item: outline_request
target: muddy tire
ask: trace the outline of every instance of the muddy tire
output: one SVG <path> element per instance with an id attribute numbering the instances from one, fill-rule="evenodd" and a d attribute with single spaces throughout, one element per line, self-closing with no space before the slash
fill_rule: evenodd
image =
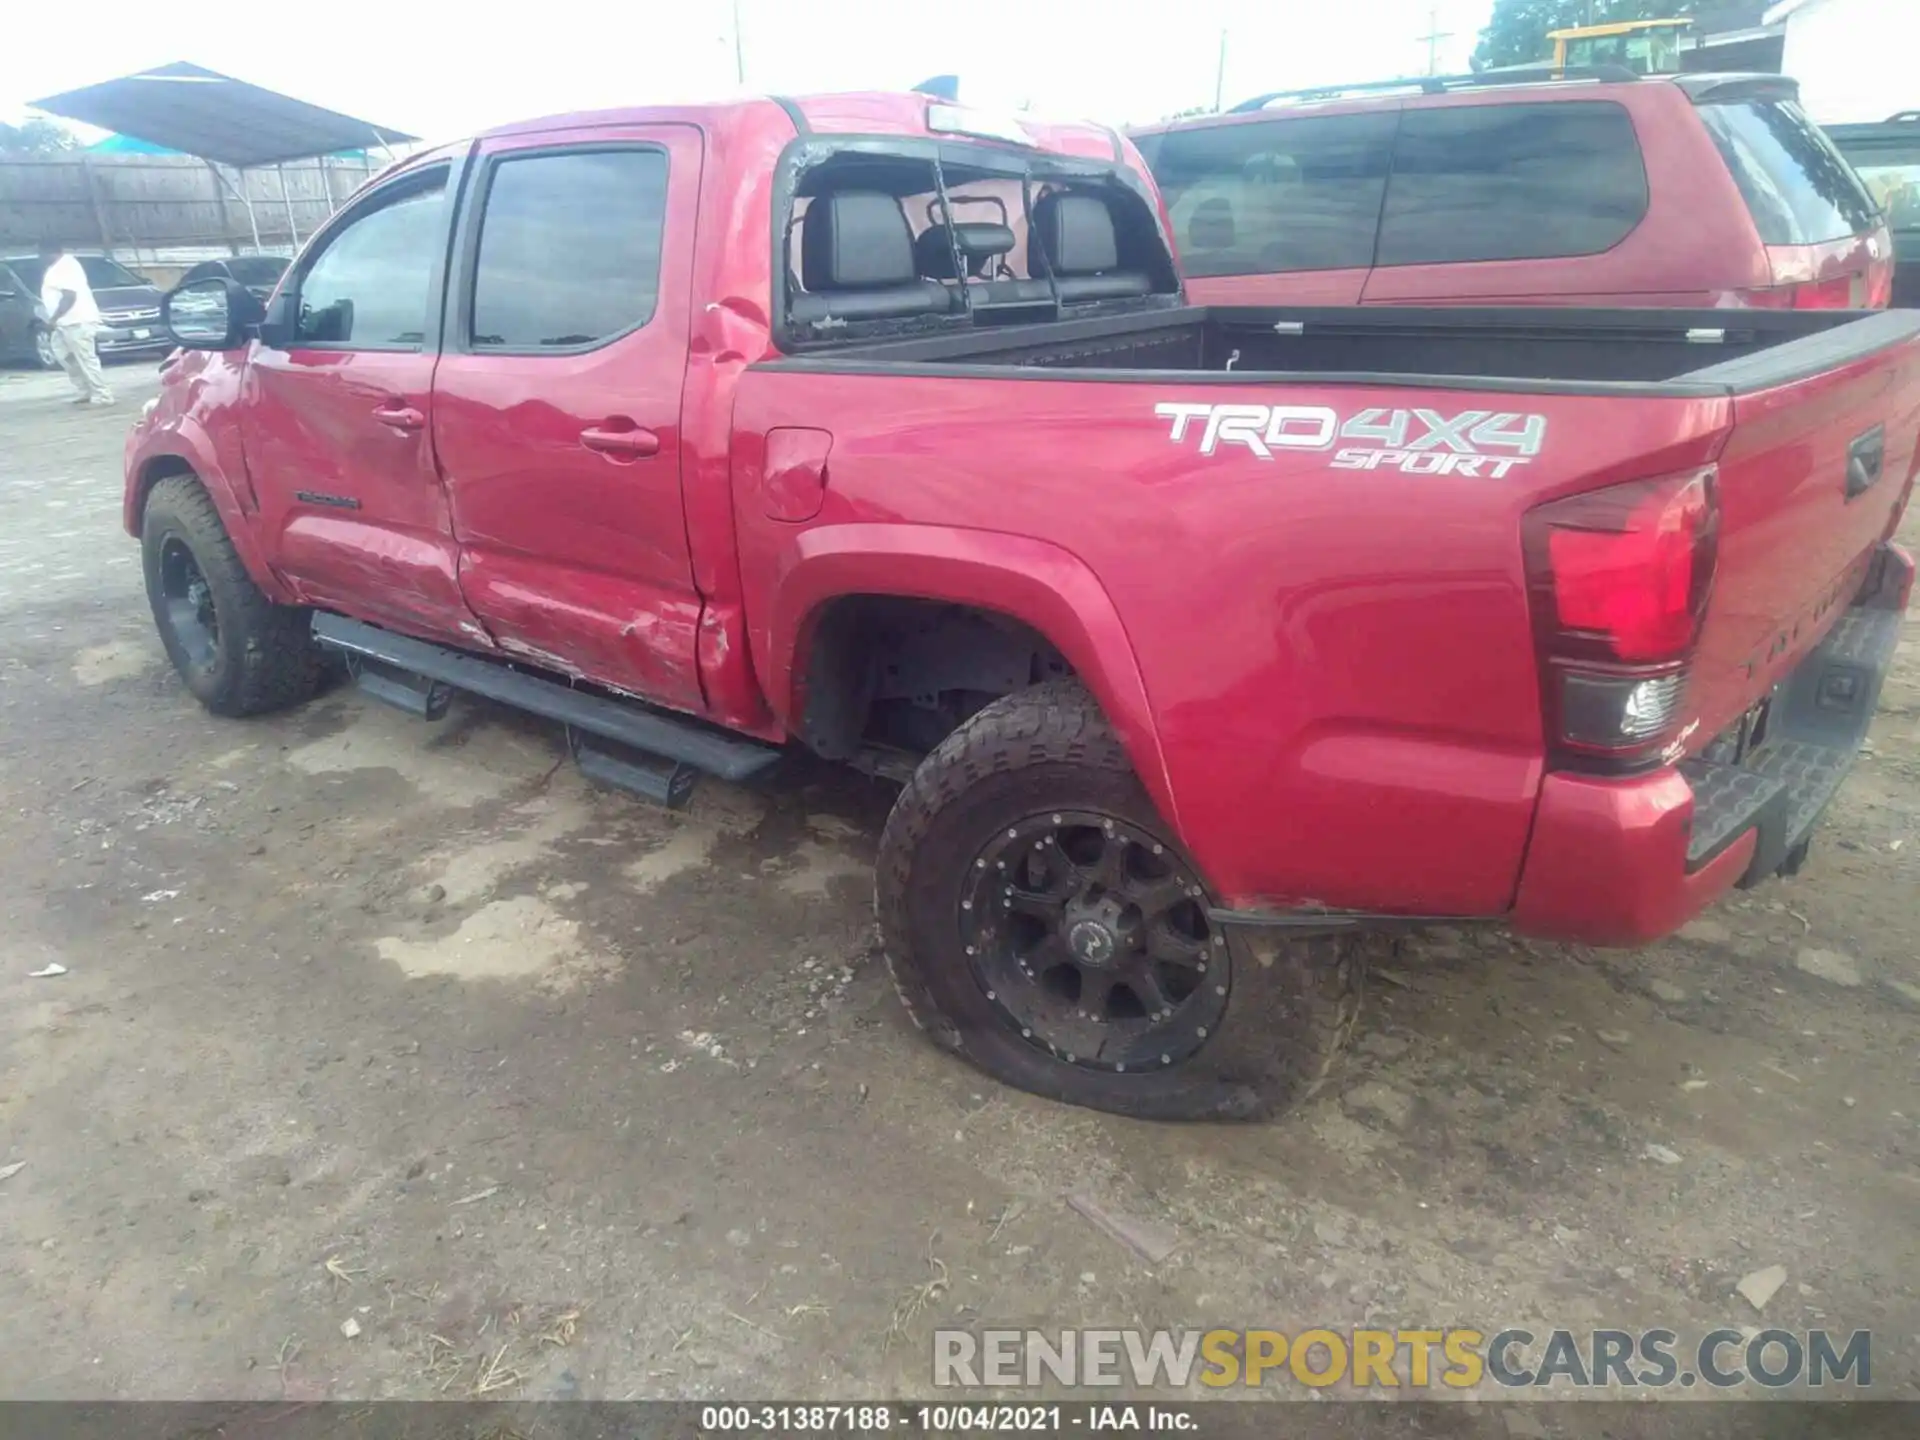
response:
<path id="1" fill-rule="evenodd" d="M 270 602 L 248 575 L 208 495 L 193 476 L 172 476 L 157 483 L 147 499 L 141 530 L 146 588 L 157 627 L 170 659 L 195 697 L 215 715 L 242 717 L 283 709 L 303 702 L 317 692 L 325 673 L 325 657 L 310 635 L 310 611 Z"/>
<path id="2" fill-rule="evenodd" d="M 1206 919 L 1214 898 L 1155 810 L 1096 703 L 1078 682 L 1060 680 L 1017 692 L 980 711 L 929 755 L 900 796 L 884 829 L 877 870 L 877 907 L 886 959 L 898 992 L 917 1025 L 939 1044 L 1007 1084 L 1053 1099 L 1134 1117 L 1175 1120 L 1241 1120 L 1268 1117 L 1309 1097 L 1324 1083 L 1353 1031 L 1364 987 L 1368 939 L 1356 936 L 1264 941 Z"/>

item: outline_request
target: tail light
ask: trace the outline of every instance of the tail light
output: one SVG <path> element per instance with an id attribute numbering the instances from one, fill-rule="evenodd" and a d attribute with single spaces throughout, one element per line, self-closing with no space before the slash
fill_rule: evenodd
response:
<path id="1" fill-rule="evenodd" d="M 1883 222 L 1870 237 L 1868 248 L 1869 258 L 1867 276 L 1868 293 L 1866 308 L 1890 308 L 1892 300 L 1896 269 L 1896 259 L 1891 229 Z"/>
<path id="2" fill-rule="evenodd" d="M 1826 244 L 1766 247 L 1772 282 L 1768 288 L 1732 292 L 1734 303 L 1753 308 L 1809 310 L 1838 309 L 1884 309 L 1891 305 L 1895 266 L 1891 233 L 1884 222 L 1863 240 L 1857 236 Z M 1864 248 L 1864 261 L 1859 268 L 1822 279 L 1813 278 L 1836 261 L 1855 261 Z"/>
<path id="3" fill-rule="evenodd" d="M 1548 724 L 1558 749 L 1569 754 L 1632 764 L 1656 758 L 1678 730 L 1688 671 L 1706 609 L 1717 558 L 1718 508 L 1713 467 L 1681 475 L 1618 485 L 1538 506 L 1523 519 L 1523 541 Z"/>

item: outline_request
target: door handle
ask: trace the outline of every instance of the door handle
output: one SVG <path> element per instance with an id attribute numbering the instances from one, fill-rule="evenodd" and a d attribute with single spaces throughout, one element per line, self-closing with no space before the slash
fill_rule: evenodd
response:
<path id="1" fill-rule="evenodd" d="M 373 412 L 374 417 L 382 424 L 401 432 L 415 432 L 423 429 L 426 423 L 426 416 L 418 409 L 407 405 L 391 404 L 377 407 Z"/>
<path id="2" fill-rule="evenodd" d="M 617 460 L 629 460 L 655 455 L 659 449 L 659 436 L 651 430 L 631 426 L 631 421 L 621 428 L 613 428 L 611 424 L 585 428 L 580 435 L 580 442 L 584 447 Z"/>
<path id="3" fill-rule="evenodd" d="M 1850 500 L 1861 494 L 1878 482 L 1884 470 L 1885 454 L 1885 425 L 1880 424 L 1856 437 L 1849 446 L 1844 490 L 1846 498 Z"/>

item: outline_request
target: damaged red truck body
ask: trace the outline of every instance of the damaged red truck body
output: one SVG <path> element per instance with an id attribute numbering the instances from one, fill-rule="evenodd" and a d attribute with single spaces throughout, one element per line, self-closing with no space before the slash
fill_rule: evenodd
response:
<path id="1" fill-rule="evenodd" d="M 985 117 L 923 96 L 859 96 L 577 116 L 526 124 L 412 158 L 379 178 L 312 240 L 266 308 L 216 281 L 168 309 L 182 352 L 127 445 L 126 529 L 142 540 L 156 623 L 190 689 L 223 715 L 298 703 L 343 662 L 369 693 L 433 719 L 463 690 L 559 720 L 589 776 L 676 804 L 699 773 L 746 780 L 796 746 L 903 782 L 878 864 L 882 940 L 904 1000 L 933 1038 L 1011 1083 L 1081 1104 L 1160 1117 L 1264 1114 L 1312 1090 L 1349 1029 L 1374 937 L 1428 919 L 1500 921 L 1539 937 L 1627 945 L 1667 935 L 1727 889 L 1795 869 L 1870 720 L 1915 575 L 1893 537 L 1920 464 L 1920 319 L 1902 312 L 1359 310 L 1187 306 L 1157 196 L 1130 144 L 1108 130 Z"/>

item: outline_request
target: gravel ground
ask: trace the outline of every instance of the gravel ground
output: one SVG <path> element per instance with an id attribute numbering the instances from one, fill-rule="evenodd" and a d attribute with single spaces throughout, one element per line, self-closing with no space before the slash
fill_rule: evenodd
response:
<path id="1" fill-rule="evenodd" d="M 548 727 L 468 702 L 431 727 L 337 691 L 290 715 L 239 724 L 204 715 L 176 682 L 151 631 L 133 543 L 118 528 L 121 440 L 153 372 L 117 370 L 117 411 L 70 408 L 59 376 L 0 373 L 0 1107 L 11 1174 L 0 1183 L 0 1394 L 16 1397 L 879 1397 L 929 1394 L 933 1326 L 1248 1326 L 1815 1327 L 1873 1331 L 1875 1392 L 1920 1399 L 1920 952 L 1920 630 L 1912 622 L 1871 743 L 1801 876 L 1734 898 L 1666 945 L 1628 954 L 1519 942 L 1493 931 L 1425 934 L 1377 985 L 1342 1084 L 1293 1117 L 1257 1128 L 1157 1127 L 1061 1108 L 995 1087 L 915 1038 L 872 951 L 869 862 L 890 795 L 879 783 L 800 766 L 758 790 L 707 783 L 677 816 L 583 784 Z M 1152 1265 L 1064 1203 L 1069 1190 L 1172 1236 L 1172 1255 Z M 1743 1275 L 1778 1264 L 1787 1277 L 1762 1314 L 1734 1291 Z"/>

